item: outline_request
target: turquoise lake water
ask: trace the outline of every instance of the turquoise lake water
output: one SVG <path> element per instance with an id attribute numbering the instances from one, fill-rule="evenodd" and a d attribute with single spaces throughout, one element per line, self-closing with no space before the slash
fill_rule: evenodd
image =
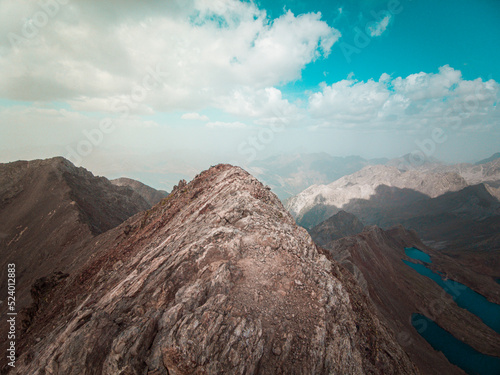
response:
<path id="1" fill-rule="evenodd" d="M 451 363 L 461 368 L 469 374 L 476 375 L 500 375 L 500 358 L 485 355 L 477 351 L 468 345 L 459 340 L 431 320 L 424 316 L 419 314 L 412 314 L 412 324 L 419 334 L 430 343 L 434 349 L 443 353 Z"/>
<path id="2" fill-rule="evenodd" d="M 422 264 L 417 264 L 403 260 L 403 262 L 418 272 L 418 273 L 431 279 L 447 292 L 452 297 L 459 307 L 466 309 L 478 317 L 487 325 L 498 333 L 500 333 L 500 305 L 490 302 L 483 296 L 462 284 L 452 280 L 443 280 L 441 275 L 432 271 Z"/>
<path id="3" fill-rule="evenodd" d="M 419 334 L 427 340 L 435 350 L 441 351 L 450 362 L 461 368 L 469 374 L 486 375 L 500 375 L 500 358 L 482 354 L 458 339 L 425 316 L 418 314 L 412 314 L 412 324 Z M 429 278 L 435 282 L 454 299 L 458 306 L 466 309 L 478 317 L 487 325 L 500 334 L 500 306 L 489 301 L 483 296 L 464 285 L 455 281 L 443 279 L 442 275 L 431 270 L 422 264 L 417 264 L 403 260 L 404 263 L 415 270 L 420 274 Z M 405 252 L 408 257 L 428 263 L 432 263 L 430 257 L 418 249 L 412 248 L 405 248 Z"/>
<path id="4" fill-rule="evenodd" d="M 413 248 L 405 248 L 405 254 L 409 257 L 413 259 L 417 259 L 427 263 L 432 263 L 431 259 L 429 255 L 416 248 L 411 247 Z"/>

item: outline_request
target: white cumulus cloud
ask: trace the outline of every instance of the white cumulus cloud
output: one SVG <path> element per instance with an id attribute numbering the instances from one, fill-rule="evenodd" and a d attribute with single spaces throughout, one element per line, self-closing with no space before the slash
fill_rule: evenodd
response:
<path id="1" fill-rule="evenodd" d="M 274 20 L 269 19 L 266 13 L 251 2 L 232 0 L 208 0 L 160 2 L 149 0 L 138 3 L 129 0 L 123 1 L 74 0 L 63 6 L 30 36 L 26 35 L 24 25 L 37 14 L 44 11 L 37 2 L 9 1 L 0 2 L 0 36 L 2 48 L 0 52 L 0 96 L 14 100 L 39 101 L 70 101 L 75 109 L 98 110 L 106 106 L 106 100 L 130 97 L 146 111 L 150 109 L 164 111 L 176 110 L 195 111 L 211 105 L 220 97 L 230 95 L 235 88 L 244 87 L 263 89 L 299 79 L 305 66 L 321 57 L 328 56 L 340 33 L 322 20 L 319 13 L 295 15 L 289 12 Z M 22 43 L 10 43 L 8 36 L 14 34 L 22 38 Z M 145 89 L 147 94 L 136 101 L 133 94 Z"/>
<path id="2" fill-rule="evenodd" d="M 378 22 L 375 22 L 375 24 L 368 27 L 369 32 L 371 37 L 374 37 L 382 35 L 383 33 L 387 28 L 391 19 L 391 15 L 386 15 L 383 19 Z"/>
<path id="3" fill-rule="evenodd" d="M 440 68 L 438 73 L 418 73 L 403 77 L 392 78 L 384 73 L 379 80 L 358 81 L 353 79 L 347 79 L 328 85 L 323 84 L 321 91 L 309 95 L 308 111 L 316 127 L 325 127 L 374 129 L 412 130 L 431 127 L 444 127 L 459 123 L 461 130 L 487 130 L 493 127 L 500 128 L 500 114 L 497 110 L 497 105 L 500 94 L 500 85 L 494 80 L 484 81 L 480 78 L 473 80 L 464 80 L 460 71 L 446 65 Z"/>

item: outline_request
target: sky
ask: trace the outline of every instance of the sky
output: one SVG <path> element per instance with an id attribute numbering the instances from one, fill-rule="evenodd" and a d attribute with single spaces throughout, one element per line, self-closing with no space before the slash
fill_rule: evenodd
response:
<path id="1" fill-rule="evenodd" d="M 395 0 L 261 0 L 249 1 L 227 0 L 107 0 L 0 0 L 0 162 L 62 156 L 98 174 L 110 177 L 128 176 L 152 183 L 156 187 L 169 189 L 176 178 L 195 174 L 221 161 L 246 166 L 272 155 L 323 152 L 336 156 L 359 155 L 366 158 L 395 157 L 407 154 L 434 157 L 449 163 L 477 161 L 500 151 L 500 113 L 497 109 L 500 89 L 500 1 L 490 0 L 465 1 Z"/>

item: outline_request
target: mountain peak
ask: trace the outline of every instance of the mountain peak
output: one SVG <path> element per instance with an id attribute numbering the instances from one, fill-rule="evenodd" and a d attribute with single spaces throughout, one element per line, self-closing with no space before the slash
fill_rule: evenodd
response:
<path id="1" fill-rule="evenodd" d="M 148 203 L 130 189 L 112 185 L 107 179 L 95 176 L 83 168 L 78 168 L 64 158 L 58 157 L 44 160 L 20 161 L 0 165 L 0 251 L 2 255 L 0 262 L 1 267 L 6 267 L 8 263 L 15 263 L 18 274 L 16 281 L 16 306 L 21 309 L 30 303 L 30 287 L 36 279 L 59 270 L 70 272 L 75 267 L 84 263 L 93 253 L 87 249 L 81 251 L 84 245 L 100 234 L 114 228 L 133 215 L 148 208 Z M 6 290 L 7 278 L 0 280 L 0 288 Z M 0 309 L 5 308 L 6 304 L 0 305 Z"/>
<path id="2" fill-rule="evenodd" d="M 479 161 L 475 163 L 475 165 L 479 165 L 488 163 L 498 159 L 500 159 L 500 152 L 496 152 L 498 153 L 495 153 L 491 156 L 490 157 Z"/>
<path id="3" fill-rule="evenodd" d="M 357 234 L 363 231 L 363 225 L 356 216 L 345 211 L 342 210 L 337 213 L 313 228 L 309 232 L 314 241 L 321 246 L 325 246 L 328 242 L 345 237 Z"/>
<path id="4" fill-rule="evenodd" d="M 117 179 L 111 180 L 111 183 L 118 186 L 125 186 L 130 188 L 142 197 L 150 206 L 154 206 L 156 204 L 162 199 L 168 195 L 167 191 L 161 190 L 157 190 L 136 180 L 124 177 L 122 177 Z"/>
<path id="5" fill-rule="evenodd" d="M 217 165 L 202 173 L 185 185 L 181 184 L 157 205 L 98 238 L 99 252 L 79 271 L 69 276 L 54 294 L 48 306 L 36 316 L 28 334 L 22 336 L 24 341 L 43 336 L 41 341 L 33 343 L 32 350 L 37 353 L 37 361 L 26 360 L 32 354 L 24 352 L 19 360 L 19 373 L 30 373 L 42 369 L 67 375 L 86 373 L 114 374 L 125 373 L 185 374 L 189 373 L 224 374 L 258 373 L 315 374 L 340 373 L 416 373 L 415 368 L 394 338 L 373 313 L 365 296 L 349 275 L 319 252 L 306 231 L 296 225 L 275 194 L 244 170 L 228 165 Z"/>

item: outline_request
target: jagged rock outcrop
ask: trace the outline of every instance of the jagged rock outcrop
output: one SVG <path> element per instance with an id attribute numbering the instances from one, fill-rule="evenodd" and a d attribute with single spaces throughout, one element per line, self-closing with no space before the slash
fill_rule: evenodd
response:
<path id="1" fill-rule="evenodd" d="M 414 231 L 408 231 L 399 225 L 385 231 L 375 226 L 368 226 L 360 234 L 332 241 L 325 245 L 331 256 L 350 271 L 360 284 L 364 285 L 380 316 L 397 334 L 397 339 L 420 369 L 422 374 L 459 374 L 464 372 L 449 363 L 442 353 L 434 351 L 430 345 L 423 339 L 411 325 L 409 317 L 414 313 L 420 313 L 433 319 L 443 328 L 480 352 L 495 356 L 500 356 L 500 335 L 487 326 L 476 316 L 456 305 L 452 298 L 430 279 L 421 275 L 403 263 L 402 259 L 409 260 L 404 251 L 405 247 L 415 247 L 431 255 L 432 261 L 429 267 L 435 271 L 442 272 L 452 279 L 469 285 L 474 284 L 483 286 L 482 292 L 494 302 L 498 301 L 497 286 L 489 277 L 478 275 L 466 270 L 465 273 L 454 260 L 425 246 Z"/>
<path id="2" fill-rule="evenodd" d="M 111 180 L 111 183 L 118 186 L 128 186 L 142 197 L 151 207 L 157 204 L 161 199 L 165 198 L 168 194 L 165 190 L 157 190 L 136 180 L 124 177 L 119 178 Z"/>
<path id="3" fill-rule="evenodd" d="M 316 244 L 323 246 L 334 240 L 357 234 L 363 231 L 364 225 L 355 215 L 344 211 L 340 211 L 308 231 Z"/>
<path id="4" fill-rule="evenodd" d="M 320 253 L 305 230 L 298 227 L 273 193 L 242 169 L 220 164 L 199 175 L 187 185 L 180 183 L 168 197 L 146 213 L 137 215 L 120 226 L 96 238 L 87 249 L 96 253 L 88 263 L 52 290 L 48 299 L 52 302 L 38 312 L 20 344 L 21 355 L 12 374 L 171 374 L 413 374 L 417 371 L 391 333 L 377 318 L 370 303 L 348 272 Z"/>

